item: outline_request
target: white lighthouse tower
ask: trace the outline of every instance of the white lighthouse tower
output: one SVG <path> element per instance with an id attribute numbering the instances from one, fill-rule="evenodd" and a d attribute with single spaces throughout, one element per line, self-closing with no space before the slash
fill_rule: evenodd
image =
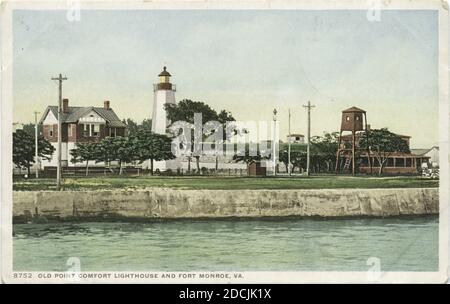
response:
<path id="1" fill-rule="evenodd" d="M 159 83 L 154 84 L 154 98 L 152 120 L 152 132 L 160 134 L 167 134 L 168 120 L 166 111 L 164 107 L 165 104 L 175 104 L 175 92 L 176 90 L 175 85 L 171 84 L 170 81 L 171 74 L 167 71 L 165 65 L 162 72 L 159 75 Z"/>
<path id="2" fill-rule="evenodd" d="M 162 72 L 158 76 L 160 81 L 156 84 L 154 84 L 154 98 L 152 120 L 152 132 L 160 134 L 168 134 L 167 129 L 169 122 L 165 108 L 165 104 L 175 104 L 175 94 L 176 88 L 170 81 L 171 74 L 167 71 L 165 65 Z M 175 169 L 179 167 L 179 162 L 176 160 L 166 160 L 161 161 L 154 161 L 154 170 L 159 169 L 160 171 L 164 171 L 168 169 Z M 147 167 L 150 168 L 150 162 L 148 162 Z"/>

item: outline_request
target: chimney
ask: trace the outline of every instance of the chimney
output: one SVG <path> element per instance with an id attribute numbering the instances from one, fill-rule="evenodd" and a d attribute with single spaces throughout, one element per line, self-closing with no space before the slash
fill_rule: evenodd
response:
<path id="1" fill-rule="evenodd" d="M 69 99 L 65 98 L 64 100 L 63 98 L 62 111 L 64 113 L 68 113 L 69 101 Z"/>
<path id="2" fill-rule="evenodd" d="M 104 109 L 109 110 L 110 108 L 110 101 L 106 100 L 108 101 L 104 101 Z"/>

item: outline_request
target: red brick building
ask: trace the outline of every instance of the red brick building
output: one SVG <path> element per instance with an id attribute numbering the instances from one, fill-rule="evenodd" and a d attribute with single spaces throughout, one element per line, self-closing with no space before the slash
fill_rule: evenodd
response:
<path id="1" fill-rule="evenodd" d="M 388 159 L 383 172 L 387 174 L 414 174 L 419 172 L 422 163 L 427 163 L 431 157 L 415 154 L 413 149 L 410 153 L 394 152 Z M 357 154 L 357 167 L 359 173 L 370 173 L 370 166 L 371 164 L 373 172 L 377 173 L 380 166 L 378 161 L 375 155 L 370 155 L 370 164 L 369 162 L 368 152 L 365 150 L 360 150 Z M 339 148 L 343 151 L 351 149 L 352 141 L 352 135 L 343 135 L 341 138 L 341 143 Z M 365 131 L 356 132 L 355 141 L 356 147 L 359 147 L 359 142 Z M 396 134 L 406 142 L 409 148 L 410 142 L 410 136 Z M 343 162 L 346 160 L 341 158 L 340 161 Z M 344 167 L 342 163 L 340 167 Z"/>
<path id="2" fill-rule="evenodd" d="M 126 132 L 126 125 L 119 118 L 110 106 L 110 101 L 104 101 L 103 107 L 85 107 L 69 106 L 69 100 L 64 98 L 62 109 L 62 142 L 61 157 L 63 166 L 69 165 L 71 159 L 70 150 L 75 148 L 75 143 L 98 142 L 107 137 L 125 136 Z M 58 106 L 48 106 L 44 112 L 40 122 L 43 126 L 43 136 L 52 143 L 56 150 L 51 160 L 42 162 L 43 167 L 49 167 L 56 166 L 57 155 L 58 127 Z"/>

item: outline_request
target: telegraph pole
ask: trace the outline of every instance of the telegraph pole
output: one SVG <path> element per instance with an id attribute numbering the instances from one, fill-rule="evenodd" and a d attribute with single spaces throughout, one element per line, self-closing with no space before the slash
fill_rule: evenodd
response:
<path id="1" fill-rule="evenodd" d="M 307 176 L 311 175 L 310 174 L 310 140 L 311 118 L 311 108 L 315 107 L 313 104 L 312 106 L 309 100 L 307 105 L 303 105 L 304 108 L 307 108 L 308 119 L 307 132 Z"/>
<path id="2" fill-rule="evenodd" d="M 37 115 L 41 113 L 34 111 L 35 121 L 35 159 L 36 169 L 35 174 L 36 178 L 39 178 L 40 160 L 38 154 L 38 130 Z"/>
<path id="3" fill-rule="evenodd" d="M 61 156 L 62 128 L 62 81 L 67 80 L 67 78 L 62 76 L 60 73 L 58 77 L 50 78 L 53 80 L 58 80 L 59 84 L 59 90 L 58 111 L 58 144 L 57 163 L 57 191 L 61 190 Z"/>
<path id="4" fill-rule="evenodd" d="M 290 167 L 291 161 L 291 113 L 289 108 L 288 110 L 288 146 L 288 173 L 290 177 L 291 175 L 291 165 Z"/>
<path id="5" fill-rule="evenodd" d="M 277 110 L 275 109 L 274 108 L 273 113 L 274 130 L 273 135 L 272 151 L 273 159 L 273 171 L 275 177 L 276 175 L 276 167 L 277 163 L 276 154 L 276 140 L 277 138 L 276 133 L 277 129 L 276 128 L 277 114 Z"/>

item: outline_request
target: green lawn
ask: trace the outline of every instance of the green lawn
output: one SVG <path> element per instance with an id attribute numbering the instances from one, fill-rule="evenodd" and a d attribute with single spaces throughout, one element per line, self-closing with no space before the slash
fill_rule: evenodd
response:
<path id="1" fill-rule="evenodd" d="M 348 176 L 332 176 L 290 177 L 265 177 L 261 178 L 251 177 L 216 177 L 212 176 L 198 177 L 153 177 L 149 176 L 131 177 L 87 177 L 65 178 L 63 186 L 65 190 L 88 190 L 111 189 L 138 189 L 156 187 L 165 187 L 183 189 L 229 189 L 233 190 L 250 189 L 318 189 L 347 188 L 405 188 L 438 187 L 440 181 L 415 177 L 372 177 L 360 176 L 356 177 Z M 37 190 L 55 190 L 55 179 L 19 179 L 14 181 L 13 189 L 26 191 Z"/>

